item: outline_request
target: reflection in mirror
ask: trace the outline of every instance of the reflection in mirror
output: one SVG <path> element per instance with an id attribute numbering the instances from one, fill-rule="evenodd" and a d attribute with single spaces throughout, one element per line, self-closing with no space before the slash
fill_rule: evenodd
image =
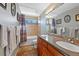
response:
<path id="1" fill-rule="evenodd" d="M 65 27 L 57 27 L 57 33 L 58 35 L 69 36 L 69 28 Z"/>
<path id="2" fill-rule="evenodd" d="M 79 39 L 79 29 L 75 29 L 75 38 Z"/>

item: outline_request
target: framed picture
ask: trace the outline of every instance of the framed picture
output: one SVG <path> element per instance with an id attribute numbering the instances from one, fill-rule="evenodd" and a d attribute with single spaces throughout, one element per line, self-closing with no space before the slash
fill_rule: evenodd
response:
<path id="1" fill-rule="evenodd" d="M 15 3 L 11 3 L 11 12 L 12 16 L 15 16 L 16 14 L 16 4 Z"/>
<path id="2" fill-rule="evenodd" d="M 5 9 L 7 8 L 7 3 L 0 3 L 0 6 Z"/>
<path id="3" fill-rule="evenodd" d="M 56 24 L 61 24 L 62 23 L 62 19 L 58 19 L 57 21 L 56 19 Z"/>
<path id="4" fill-rule="evenodd" d="M 76 22 L 77 21 L 79 21 L 79 14 L 75 15 Z"/>
<path id="5" fill-rule="evenodd" d="M 67 15 L 64 17 L 64 21 L 67 23 L 69 23 L 71 19 L 71 16 L 69 15 Z"/>

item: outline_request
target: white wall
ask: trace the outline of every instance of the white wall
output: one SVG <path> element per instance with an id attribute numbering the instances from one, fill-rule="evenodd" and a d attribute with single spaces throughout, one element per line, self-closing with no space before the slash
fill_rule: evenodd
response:
<path id="1" fill-rule="evenodd" d="M 56 25 L 58 27 L 66 27 L 70 30 L 69 33 L 70 36 L 74 37 L 74 32 L 75 28 L 79 28 L 79 21 L 76 21 L 75 19 L 75 15 L 78 14 L 79 14 L 79 6 L 77 6 L 72 9 L 66 11 L 62 13 L 57 15 L 55 18 L 57 20 L 58 19 L 62 19 L 62 24 Z M 46 34 L 44 33 L 48 32 L 48 30 L 47 32 L 48 28 L 46 24 L 46 19 L 45 15 L 41 15 L 40 19 L 39 17 L 40 23 L 39 24 L 41 28 L 40 31 L 41 29 L 41 34 Z M 65 23 L 64 20 L 64 18 L 66 15 L 70 15 L 71 17 L 71 21 L 69 23 Z M 50 33 L 52 30 L 52 23 L 50 24 L 51 26 L 51 30 Z M 50 22 L 52 22 L 52 19 L 50 19 Z M 64 11 L 63 9 L 62 11 Z M 59 9 L 59 11 L 60 11 L 60 10 Z M 52 14 L 52 16 L 53 16 L 53 15 Z"/>
<path id="2" fill-rule="evenodd" d="M 79 6 L 77 7 L 76 7 L 73 9 L 67 11 L 61 14 L 54 18 L 57 20 L 58 19 L 62 19 L 62 24 L 57 25 L 57 27 L 67 27 L 70 31 L 68 32 L 72 33 L 72 37 L 74 37 L 74 32 L 75 28 L 79 28 L 79 21 L 76 21 L 75 19 L 75 15 L 78 14 L 79 14 Z M 64 21 L 64 17 L 67 15 L 70 15 L 71 17 L 71 21 L 69 23 L 65 23 Z M 71 34 L 70 33 L 70 35 L 71 35 Z"/>
<path id="3" fill-rule="evenodd" d="M 47 30 L 46 23 L 46 17 L 44 15 L 40 15 L 42 16 L 39 18 L 40 24 L 39 22 L 40 28 L 40 34 L 46 34 Z"/>
<path id="4" fill-rule="evenodd" d="M 15 24 L 17 22 L 16 17 L 16 15 L 14 16 L 11 15 L 11 4 L 9 2 L 7 5 L 7 9 L 2 9 L 4 8 L 0 7 L 0 24 L 6 24 L 4 25 Z M 16 6 L 16 13 L 17 11 L 20 12 L 18 5 L 17 3 Z"/>
<path id="5" fill-rule="evenodd" d="M 9 3 L 7 3 L 7 9 L 3 9 L 0 5 L 0 24 L 8 26 L 11 25 L 16 26 L 18 24 L 17 20 L 17 13 L 16 14 L 15 16 L 12 16 L 11 13 L 11 4 Z M 19 12 L 20 13 L 21 13 L 19 7 L 18 3 L 17 5 L 16 3 L 16 12 Z M 0 47 L 0 55 L 4 55 L 4 49 Z"/>

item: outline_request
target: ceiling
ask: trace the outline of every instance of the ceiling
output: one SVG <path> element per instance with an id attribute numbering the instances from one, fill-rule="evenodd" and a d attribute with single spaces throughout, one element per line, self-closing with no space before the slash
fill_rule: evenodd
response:
<path id="1" fill-rule="evenodd" d="M 54 17 L 55 17 L 68 10 L 70 10 L 74 8 L 79 6 L 79 4 L 77 3 L 65 3 L 63 4 L 59 7 L 54 10 L 50 13 L 48 15 L 53 18 Z"/>
<path id="2" fill-rule="evenodd" d="M 22 14 L 34 16 L 39 16 L 48 6 L 49 5 L 51 4 L 49 3 L 19 3 L 20 9 Z"/>
<path id="3" fill-rule="evenodd" d="M 79 4 L 75 3 L 74 4 L 72 3 L 19 3 L 20 9 L 22 14 L 24 14 L 30 16 L 40 16 L 43 12 L 45 15 L 45 12 L 48 17 L 48 15 L 54 17 L 55 17 L 60 14 L 68 10 L 72 9 L 77 6 L 79 6 Z"/>

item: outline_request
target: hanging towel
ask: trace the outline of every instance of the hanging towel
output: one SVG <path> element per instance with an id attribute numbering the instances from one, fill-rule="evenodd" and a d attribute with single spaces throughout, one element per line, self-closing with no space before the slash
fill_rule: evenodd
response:
<path id="1" fill-rule="evenodd" d="M 7 38 L 7 27 L 4 25 L 2 25 L 1 30 L 1 36 L 2 34 L 1 39 L 1 47 L 3 48 L 8 45 Z"/>
<path id="2" fill-rule="evenodd" d="M 14 47 L 13 51 L 17 46 L 16 41 L 16 35 L 15 30 L 15 26 L 13 26 L 13 31 L 12 29 L 13 35 L 13 49 Z"/>
<path id="3" fill-rule="evenodd" d="M 19 45 L 20 42 L 20 26 L 17 26 L 17 31 L 16 33 L 17 37 L 17 41 Z"/>
<path id="4" fill-rule="evenodd" d="M 63 26 L 62 28 L 62 32 L 65 32 L 65 28 Z"/>
<path id="5" fill-rule="evenodd" d="M 10 52 L 14 52 L 13 51 L 16 47 L 16 39 L 15 32 L 15 28 L 12 24 L 12 26 L 10 26 Z"/>

